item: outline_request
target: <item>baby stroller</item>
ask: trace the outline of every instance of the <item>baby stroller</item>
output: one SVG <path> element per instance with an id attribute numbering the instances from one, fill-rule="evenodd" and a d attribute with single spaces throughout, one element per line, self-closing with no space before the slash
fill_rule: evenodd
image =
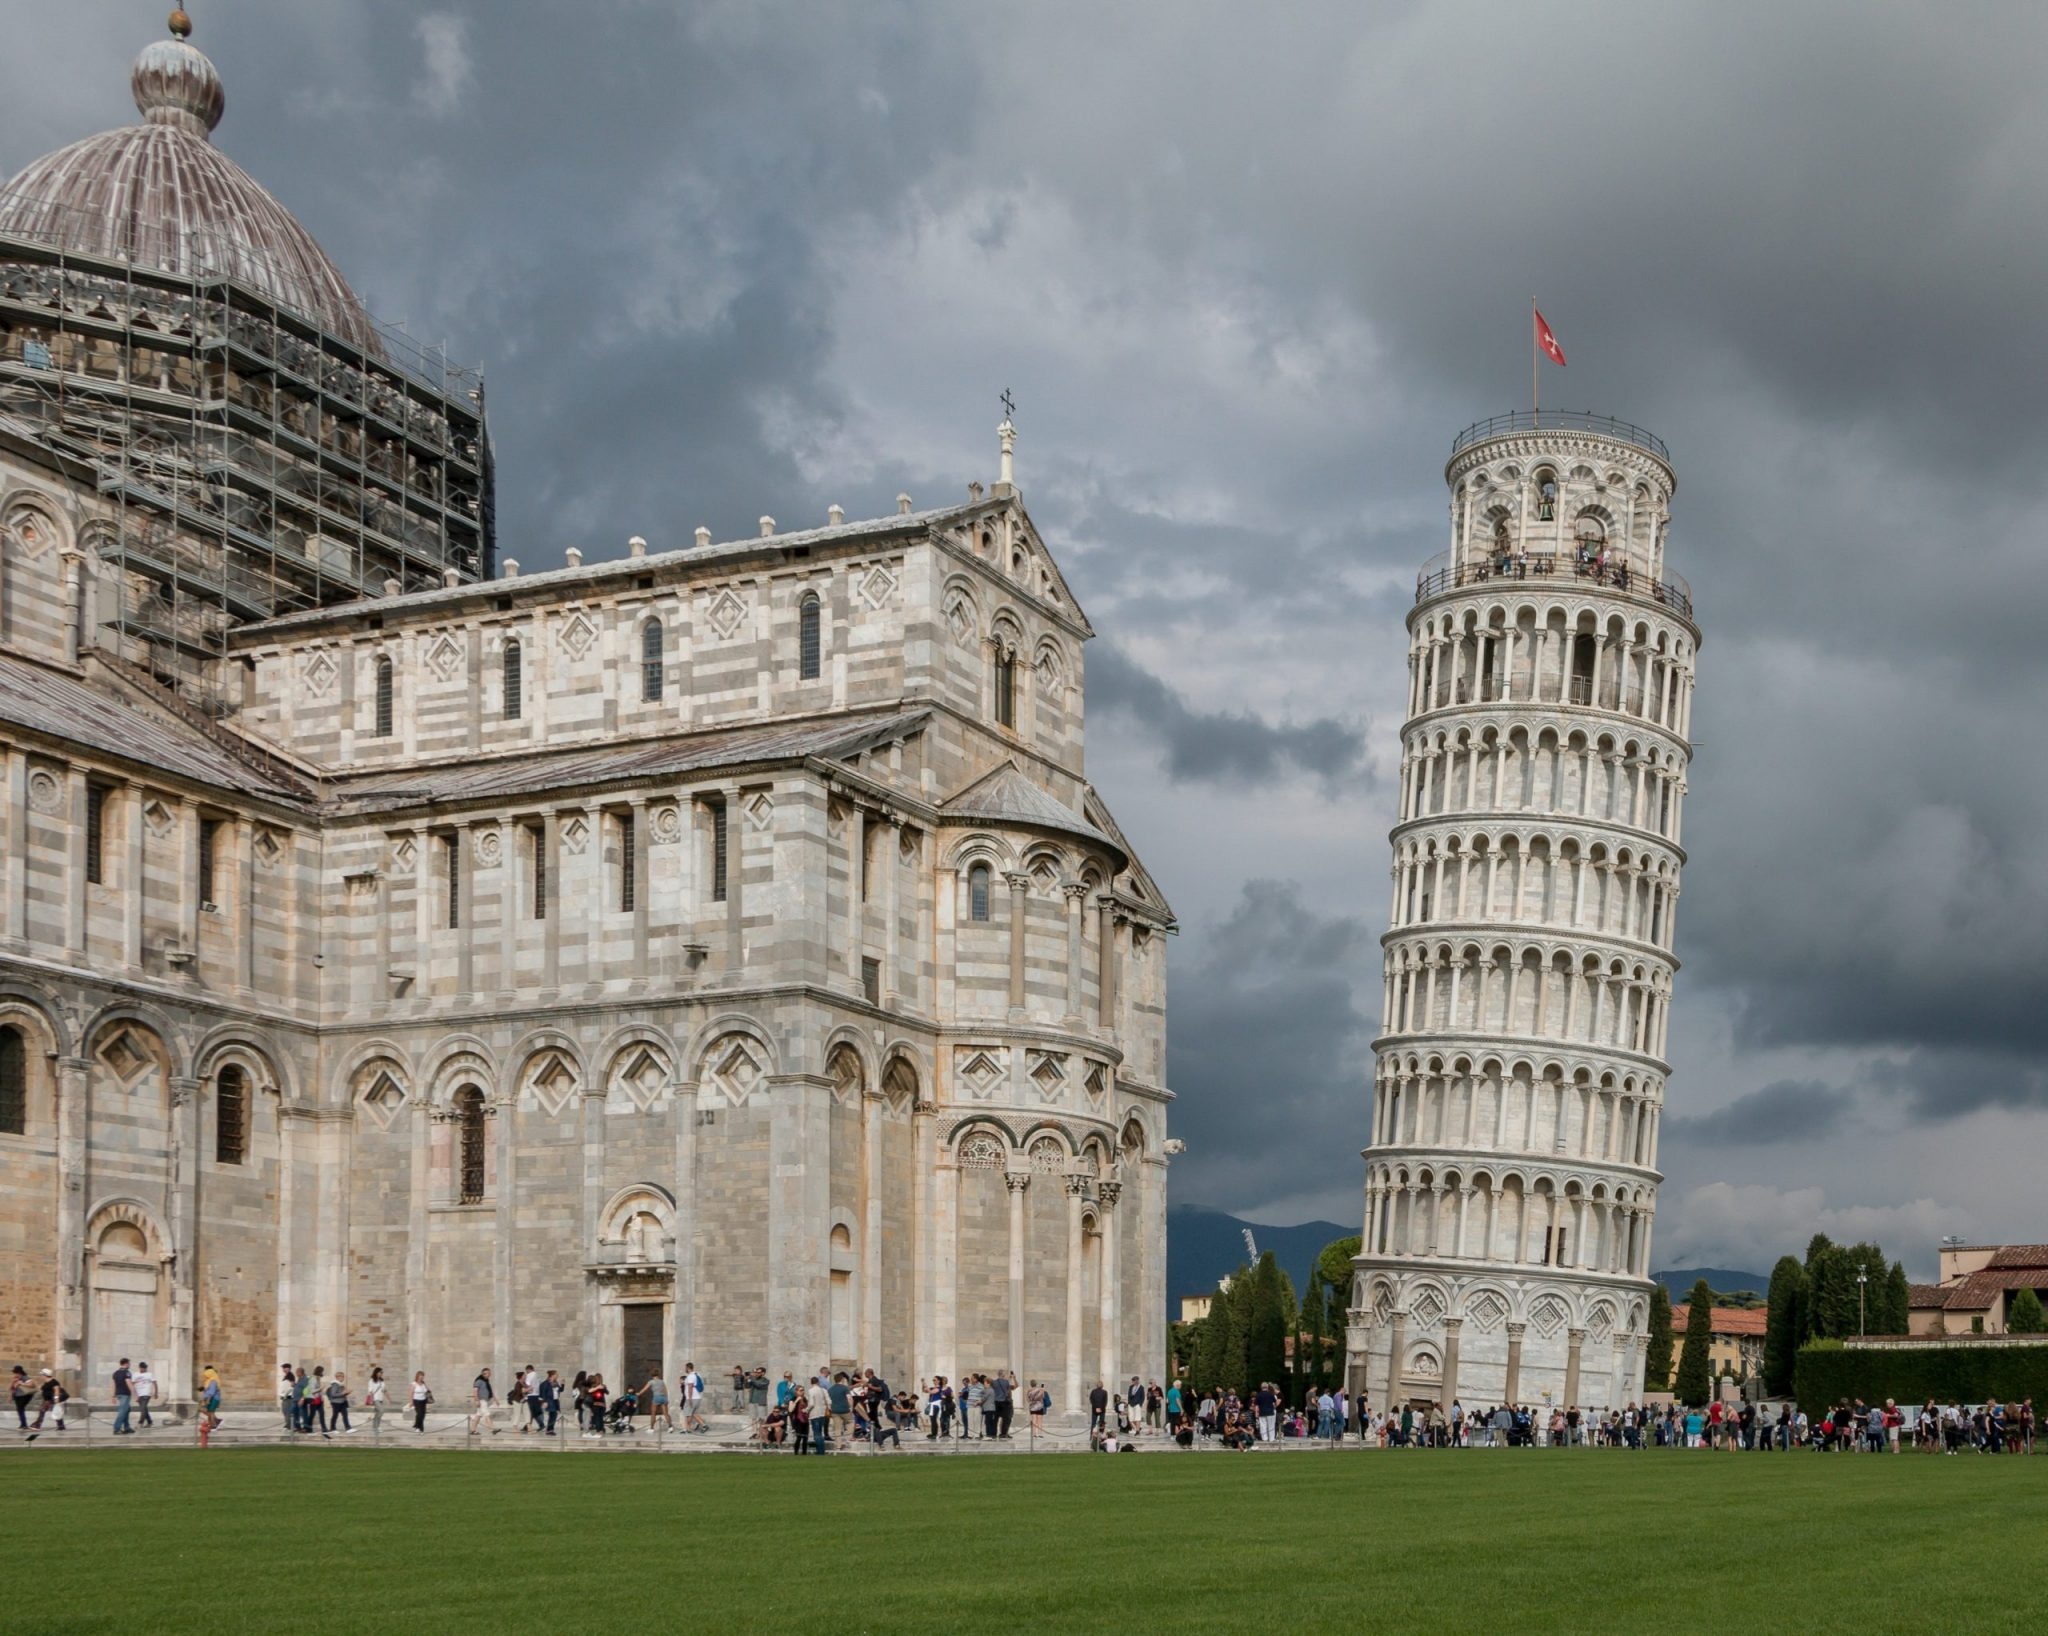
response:
<path id="1" fill-rule="evenodd" d="M 612 1400 L 607 1416 L 607 1428 L 613 1436 L 633 1431 L 633 1421 L 639 1407 L 637 1394 L 630 1390 L 622 1392 Z"/>

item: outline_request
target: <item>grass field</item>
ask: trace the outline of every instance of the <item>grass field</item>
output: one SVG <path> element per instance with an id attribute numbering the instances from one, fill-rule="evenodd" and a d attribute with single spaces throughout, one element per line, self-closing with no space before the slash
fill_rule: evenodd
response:
<path id="1" fill-rule="evenodd" d="M 2014 1632 L 2042 1629 L 2035 1556 L 2048 1522 L 2048 1458 L 1747 1456 L 1664 1452 L 1501 1452 L 807 1460 L 734 1457 L 595 1457 L 281 1449 L 0 1455 L 0 1507 L 7 1546 L 0 1629 L 10 1633 L 467 1632 L 973 1632 L 1011 1629 L 1138 1632 L 1636 1632 Z"/>

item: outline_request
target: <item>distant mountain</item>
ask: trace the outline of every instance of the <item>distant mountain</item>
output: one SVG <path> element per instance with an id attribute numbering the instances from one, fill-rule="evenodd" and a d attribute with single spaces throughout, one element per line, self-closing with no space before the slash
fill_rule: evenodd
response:
<path id="1" fill-rule="evenodd" d="M 1663 1283 L 1675 1303 L 1684 1303 L 1696 1281 L 1704 1278 L 1712 1290 L 1723 1294 L 1747 1291 L 1762 1297 L 1768 1292 L 1769 1275 L 1723 1268 L 1693 1268 L 1659 1271 L 1652 1274 L 1654 1279 Z"/>
<path id="2" fill-rule="evenodd" d="M 1218 1210 L 1192 1206 L 1169 1206 L 1167 1230 L 1169 1320 L 1178 1321 L 1181 1296 L 1212 1291 L 1220 1278 L 1229 1274 L 1248 1259 L 1242 1233 L 1249 1227 L 1261 1252 L 1272 1251 L 1299 1291 L 1304 1285 L 1316 1257 L 1330 1241 L 1356 1233 L 1359 1228 L 1318 1220 L 1282 1228 L 1254 1223 Z"/>

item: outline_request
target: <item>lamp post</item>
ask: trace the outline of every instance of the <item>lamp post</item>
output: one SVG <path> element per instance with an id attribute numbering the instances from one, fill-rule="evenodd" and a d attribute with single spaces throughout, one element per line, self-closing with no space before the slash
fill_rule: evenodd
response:
<path id="1" fill-rule="evenodd" d="M 1865 1287 L 1868 1281 L 1868 1275 L 1867 1270 L 1860 1270 L 1857 1276 L 1857 1280 L 1859 1287 L 1859 1338 L 1864 1338 L 1865 1332 Z"/>

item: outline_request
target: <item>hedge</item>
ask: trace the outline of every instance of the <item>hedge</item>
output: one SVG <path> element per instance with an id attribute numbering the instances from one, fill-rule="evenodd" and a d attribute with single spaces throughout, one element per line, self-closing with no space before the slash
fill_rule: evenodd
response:
<path id="1" fill-rule="evenodd" d="M 1834 1340 L 1806 1345 L 1798 1352 L 1794 1393 L 1800 1407 L 1811 1415 L 1844 1399 L 1919 1405 L 1925 1402 L 1977 1404 L 1995 1398 L 2006 1403 L 2030 1398 L 2048 1405 L 2048 1346 L 1996 1347 L 1960 1345 L 1910 1349 L 1851 1349 Z"/>

